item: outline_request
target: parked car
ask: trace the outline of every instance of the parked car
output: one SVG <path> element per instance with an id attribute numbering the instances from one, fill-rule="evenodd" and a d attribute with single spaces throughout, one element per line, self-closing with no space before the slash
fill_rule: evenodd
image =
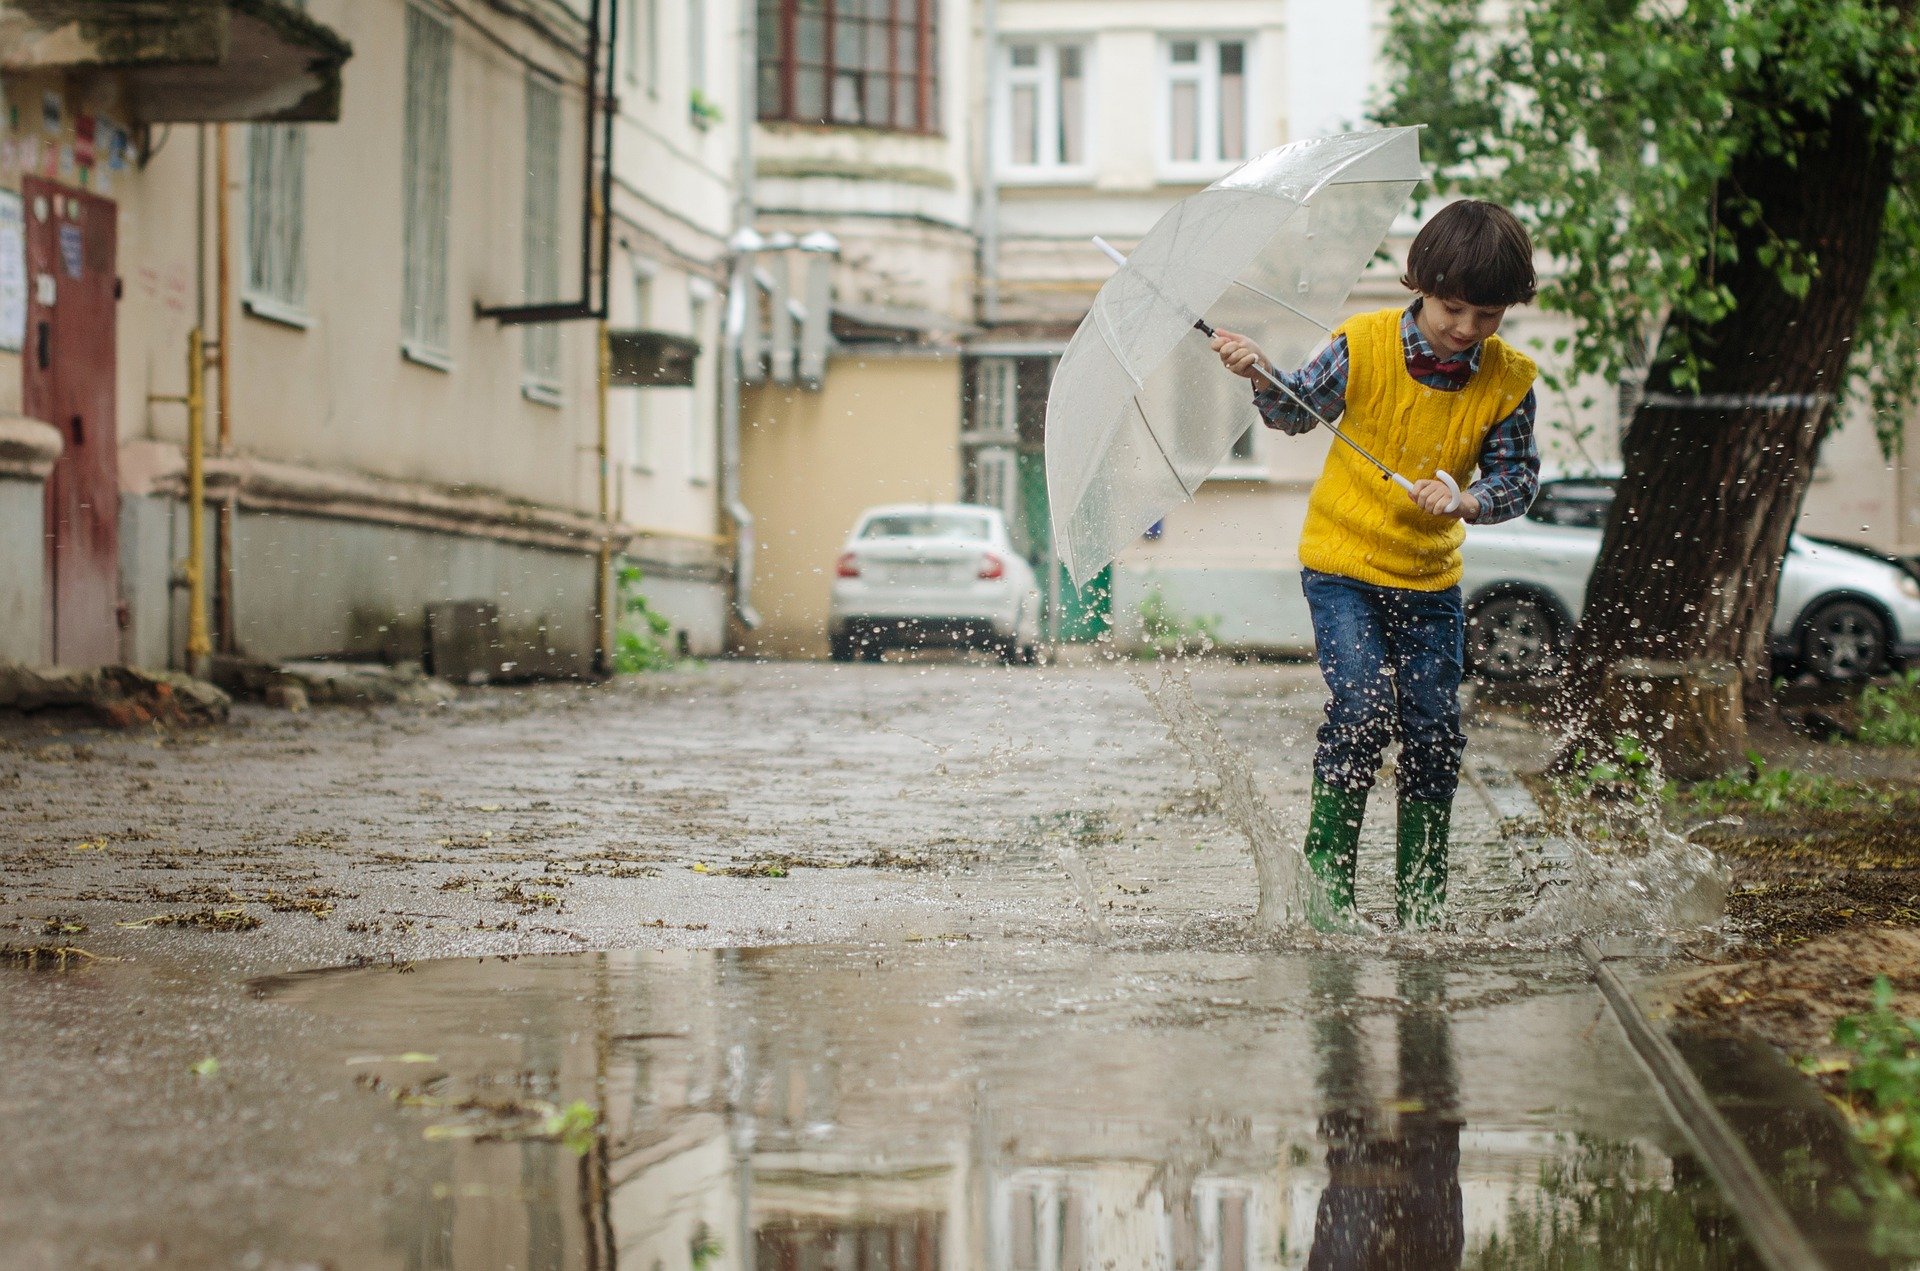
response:
<path id="1" fill-rule="evenodd" d="M 989 648 L 1007 662 L 1035 663 L 1040 635 L 1040 597 L 1033 568 L 1014 550 L 1002 512 L 992 507 L 964 504 L 875 506 L 862 513 L 837 560 L 830 607 L 830 649 L 835 661 L 878 660 L 887 646 L 942 645 Z"/>
<path id="2" fill-rule="evenodd" d="M 1503 524 L 1468 530 L 1462 591 L 1469 617 L 1466 656 L 1468 672 L 1493 680 L 1522 679 L 1553 672 L 1579 617 L 1616 485 L 1611 477 L 1546 480 L 1527 516 Z M 1830 681 L 1861 678 L 1920 654 L 1920 582 L 1898 562 L 1857 546 L 1794 534 L 1783 563 L 1771 634 L 1774 657 L 1783 670 L 1805 670 Z"/>

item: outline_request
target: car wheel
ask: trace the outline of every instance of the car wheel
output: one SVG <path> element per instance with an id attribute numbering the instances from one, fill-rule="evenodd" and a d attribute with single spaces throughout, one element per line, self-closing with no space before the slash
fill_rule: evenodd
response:
<path id="1" fill-rule="evenodd" d="M 1466 661 L 1469 672 L 1493 681 L 1513 681 L 1544 676 L 1555 669 L 1559 654 L 1560 622 L 1550 603 L 1538 596 L 1522 593 L 1499 594 L 1475 606 L 1467 621 Z"/>
<path id="2" fill-rule="evenodd" d="M 1858 600 L 1837 600 L 1821 606 L 1806 619 L 1802 628 L 1802 666 L 1819 678 L 1832 681 L 1856 680 L 1871 676 L 1886 664 L 1889 640 L 1886 622 L 1872 607 Z"/>

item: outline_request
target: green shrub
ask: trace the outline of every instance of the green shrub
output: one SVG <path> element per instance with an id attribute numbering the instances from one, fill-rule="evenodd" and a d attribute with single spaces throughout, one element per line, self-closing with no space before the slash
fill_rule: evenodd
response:
<path id="1" fill-rule="evenodd" d="M 617 572 L 618 591 L 617 620 L 613 670 L 619 674 L 634 674 L 671 668 L 679 662 L 678 653 L 667 643 L 672 627 L 665 617 L 652 609 L 640 588 L 643 576 L 639 566 L 623 561 Z"/>
<path id="2" fill-rule="evenodd" d="M 1213 615 L 1188 618 L 1177 612 L 1157 586 L 1143 598 L 1138 607 L 1145 654 L 1149 656 L 1176 656 L 1188 653 L 1206 653 L 1219 642 L 1220 617 Z"/>
<path id="3" fill-rule="evenodd" d="M 1859 739 L 1870 744 L 1920 747 L 1920 671 L 1911 670 L 1902 674 L 1889 686 L 1869 686 L 1862 691 L 1859 702 L 1860 721 Z"/>

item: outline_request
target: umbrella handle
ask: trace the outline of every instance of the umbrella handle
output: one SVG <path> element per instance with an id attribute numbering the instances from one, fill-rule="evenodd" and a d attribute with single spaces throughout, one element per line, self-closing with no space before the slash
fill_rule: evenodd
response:
<path id="1" fill-rule="evenodd" d="M 1444 511 L 1453 512 L 1459 508 L 1461 499 L 1461 491 L 1457 482 L 1450 472 L 1443 470 L 1437 470 L 1435 476 L 1449 491 L 1451 495 L 1450 501 Z M 1397 473 L 1390 472 L 1386 475 L 1396 485 L 1411 496 L 1414 489 L 1412 481 Z"/>

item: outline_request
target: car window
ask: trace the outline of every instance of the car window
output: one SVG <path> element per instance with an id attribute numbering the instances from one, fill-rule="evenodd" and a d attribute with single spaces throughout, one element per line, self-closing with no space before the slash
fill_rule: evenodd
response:
<path id="1" fill-rule="evenodd" d="M 1615 491 L 1611 482 L 1596 480 L 1563 480 L 1544 483 L 1527 515 L 1529 519 L 1545 524 L 1594 529 L 1604 529 Z"/>
<path id="2" fill-rule="evenodd" d="M 861 528 L 860 539 L 903 538 L 907 537 L 970 540 L 985 540 L 991 536 L 988 518 L 975 514 L 936 512 L 887 514 L 873 517 Z"/>

